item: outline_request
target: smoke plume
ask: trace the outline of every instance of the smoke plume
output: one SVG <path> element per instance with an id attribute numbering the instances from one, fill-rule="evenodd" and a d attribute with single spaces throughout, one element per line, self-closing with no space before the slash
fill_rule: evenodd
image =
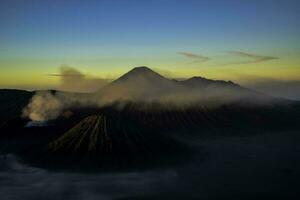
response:
<path id="1" fill-rule="evenodd" d="M 63 105 L 60 99 L 53 95 L 49 92 L 38 92 L 37 94 L 33 96 L 30 102 L 27 106 L 23 111 L 23 115 L 29 117 L 31 120 L 36 121 L 45 121 L 49 120 L 54 119 L 59 115 L 63 107 Z"/>
<path id="2" fill-rule="evenodd" d="M 108 79 L 101 78 L 87 77 L 87 76 L 76 69 L 68 66 L 62 66 L 60 69 L 60 74 L 50 74 L 47 76 L 51 76 L 60 77 L 60 81 L 59 90 L 74 92 L 95 92 L 108 83 Z"/>
<path id="3" fill-rule="evenodd" d="M 82 107 L 94 105 L 98 104 L 97 102 L 97 98 L 92 98 L 88 92 L 94 92 L 106 85 L 108 81 L 106 79 L 96 78 L 92 78 L 88 77 L 76 69 L 66 66 L 62 66 L 60 69 L 60 74 L 49 74 L 48 76 L 60 77 L 60 82 L 59 87 L 60 91 L 53 92 L 47 91 L 39 91 L 33 96 L 28 105 L 24 108 L 23 113 L 23 117 L 27 117 L 33 121 L 46 121 L 55 119 L 62 114 L 63 111 L 71 107 Z M 72 92 L 82 92 L 80 93 L 70 93 Z M 62 91 L 67 91 L 69 92 L 62 92 Z"/>

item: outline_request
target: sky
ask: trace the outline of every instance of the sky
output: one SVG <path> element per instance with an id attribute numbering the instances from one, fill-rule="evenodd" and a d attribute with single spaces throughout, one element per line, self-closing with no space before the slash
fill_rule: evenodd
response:
<path id="1" fill-rule="evenodd" d="M 67 0 L 0 0 L 0 88 L 28 88 L 35 89 L 56 87 L 59 83 L 59 76 L 48 75 L 60 73 L 61 66 L 69 66 L 74 68 L 89 77 L 95 77 L 109 79 L 114 79 L 136 66 L 147 66 L 167 76 L 178 78 L 187 78 L 193 76 L 201 76 L 214 79 L 232 80 L 241 83 L 261 81 L 294 82 L 300 82 L 300 1 L 296 0 L 178 0 L 154 0 L 150 1 L 132 0 L 91 0 L 87 1 Z"/>

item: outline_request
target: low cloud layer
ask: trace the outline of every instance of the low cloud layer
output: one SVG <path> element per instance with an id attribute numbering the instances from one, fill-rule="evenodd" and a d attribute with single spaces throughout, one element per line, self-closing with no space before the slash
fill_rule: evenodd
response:
<path id="1" fill-rule="evenodd" d="M 127 199 L 126 197 L 141 195 L 140 190 L 144 194 L 155 194 L 162 191 L 162 189 L 173 183 L 171 182 L 177 181 L 177 173 L 173 170 L 160 170 L 144 172 L 110 173 L 88 174 L 73 173 L 51 172 L 38 168 L 31 167 L 20 162 L 16 156 L 12 155 L 0 155 L 0 190 L 1 200 L 16 200 L 49 199 L 62 200 L 68 199 L 77 200 L 94 200 L 98 199 L 103 200 Z"/>
<path id="2" fill-rule="evenodd" d="M 273 96 L 278 97 L 286 98 L 294 100 L 300 100 L 300 81 L 295 80 L 293 81 L 287 81 L 270 79 L 265 78 L 267 79 L 260 79 L 246 83 L 245 82 L 245 86 L 250 88 Z"/>
<path id="3" fill-rule="evenodd" d="M 60 82 L 59 89 L 64 91 L 79 92 L 94 92 L 101 88 L 108 83 L 108 79 L 99 78 L 87 77 L 87 76 L 76 69 L 71 67 L 66 66 L 62 66 L 60 69 L 60 73 L 58 74 L 50 74 L 47 76 L 53 76 L 60 77 Z"/>
<path id="4" fill-rule="evenodd" d="M 178 52 L 178 54 L 182 55 L 188 58 L 193 60 L 193 63 L 200 63 L 205 62 L 211 59 L 208 57 L 197 54 L 195 54 L 187 52 Z"/>
<path id="5" fill-rule="evenodd" d="M 299 159 L 300 155 L 299 143 L 300 139 L 298 132 L 271 132 L 265 133 L 263 131 L 259 134 L 225 137 L 216 137 L 203 139 L 203 137 L 192 137 L 189 143 L 194 149 L 194 159 L 184 163 L 183 165 L 161 169 L 144 171 L 91 173 L 87 174 L 48 171 L 26 165 L 13 155 L 0 155 L 0 194 L 1 200 L 28 200 L 37 199 L 48 200 L 52 199 L 59 200 L 71 199 L 76 200 L 114 200 L 155 199 L 199 199 L 203 200 L 216 199 L 284 199 L 288 197 L 298 196 L 299 192 L 299 184 L 298 186 L 300 163 Z M 186 136 L 183 141 L 187 142 L 186 134 L 181 134 Z"/>

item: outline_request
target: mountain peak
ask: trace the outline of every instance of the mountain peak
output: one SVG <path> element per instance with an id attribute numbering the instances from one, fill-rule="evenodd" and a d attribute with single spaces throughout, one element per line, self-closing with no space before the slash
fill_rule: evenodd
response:
<path id="1" fill-rule="evenodd" d="M 176 84 L 172 81 L 162 76 L 158 73 L 145 66 L 140 67 L 136 67 L 131 70 L 122 76 L 112 82 L 100 91 L 101 95 L 110 100 L 112 99 L 123 100 L 130 100 L 132 99 L 141 101 L 157 99 L 160 95 L 169 93 L 176 88 L 180 84 Z"/>
<path id="2" fill-rule="evenodd" d="M 131 70 L 122 76 L 118 79 L 115 81 L 121 81 L 135 79 L 141 79 L 146 80 L 144 79 L 151 80 L 156 81 L 156 80 L 160 79 L 165 79 L 165 78 L 156 72 L 149 68 L 145 66 L 139 66 L 141 67 L 136 67 Z"/>
<path id="3" fill-rule="evenodd" d="M 194 76 L 188 79 L 186 80 L 207 80 L 209 79 L 199 76 Z"/>
<path id="4" fill-rule="evenodd" d="M 152 71 L 153 72 L 153 70 L 152 70 L 148 67 L 144 66 L 137 66 L 139 67 L 135 67 L 130 71 L 142 71 L 140 72 L 147 71 Z"/>
<path id="5" fill-rule="evenodd" d="M 138 66 L 140 67 L 135 67 L 127 73 L 127 75 L 130 74 L 136 74 L 143 75 L 150 74 L 155 75 L 153 74 L 157 75 L 161 76 L 161 75 L 149 68 L 145 66 Z"/>

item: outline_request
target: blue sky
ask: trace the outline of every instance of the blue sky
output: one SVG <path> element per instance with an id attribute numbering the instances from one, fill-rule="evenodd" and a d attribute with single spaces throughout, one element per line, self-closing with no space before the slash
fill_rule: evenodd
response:
<path id="1" fill-rule="evenodd" d="M 273 70 L 277 70 L 278 66 L 287 67 L 290 73 L 294 73 L 299 63 L 300 44 L 299 40 L 300 30 L 300 1 L 294 0 L 217 0 L 213 1 L 197 0 L 177 0 L 129 1 L 125 0 L 115 1 L 91 1 L 23 0 L 1 1 L 0 14 L 0 70 L 9 77 L 9 73 L 24 73 L 29 76 L 31 71 L 32 76 L 55 71 L 61 64 L 65 64 L 77 67 L 88 73 L 113 76 L 129 69 L 135 65 L 149 65 L 171 71 L 177 71 L 179 75 L 186 76 L 202 72 L 206 75 L 217 73 L 215 68 L 209 73 L 211 67 L 201 65 L 201 72 L 196 65 L 189 66 L 185 58 L 176 53 L 180 51 L 194 53 L 216 58 L 210 63 L 222 63 L 231 58 L 227 58 L 226 51 L 241 51 L 284 58 L 266 64 L 267 68 L 260 72 L 260 76 L 270 76 Z M 242 72 L 252 73 L 256 70 L 255 66 L 242 66 Z M 229 70 L 224 74 L 225 78 L 230 77 Z"/>

